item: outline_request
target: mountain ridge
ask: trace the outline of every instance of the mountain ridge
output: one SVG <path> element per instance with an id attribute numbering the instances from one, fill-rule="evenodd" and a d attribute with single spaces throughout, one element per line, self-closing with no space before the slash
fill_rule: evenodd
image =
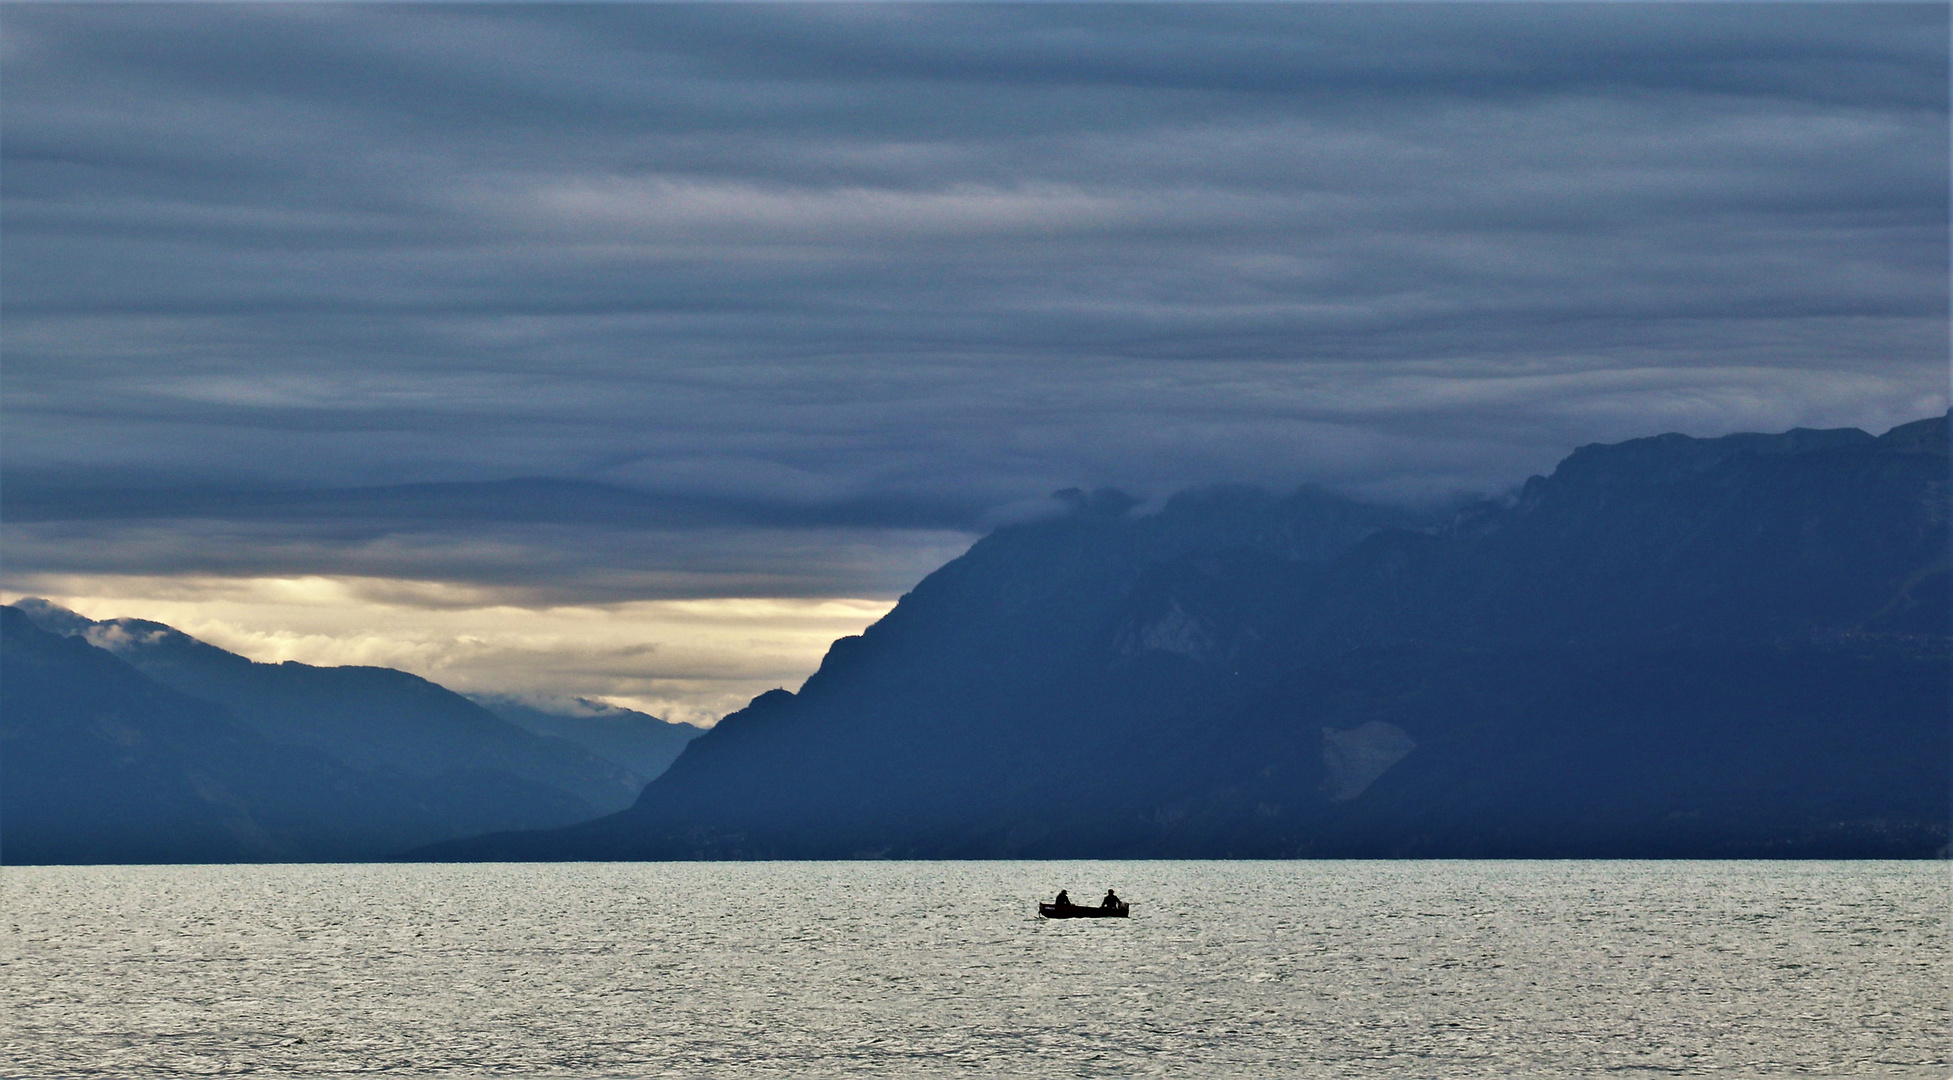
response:
<path id="1" fill-rule="evenodd" d="M 1946 416 L 1872 435 L 1850 429 L 1696 439 L 1674 435 L 1582 448 L 1506 502 L 1480 502 L 1442 524 L 1312 518 L 1333 541 L 1291 558 L 1268 540 L 1268 499 L 1225 502 L 1249 523 L 1214 528 L 1196 496 L 1135 520 L 1113 496 L 1059 519 L 1001 528 L 922 582 L 865 634 L 838 641 L 797 694 L 770 692 L 695 741 L 629 811 L 563 830 L 450 843 L 416 853 L 427 858 L 584 858 L 1437 855 L 1588 856 L 1934 855 L 1946 846 L 1947 560 Z M 1474 786 L 1473 776 L 1504 778 L 1506 812 Z"/>
<path id="2" fill-rule="evenodd" d="M 395 669 L 368 665 L 316 666 L 293 661 L 261 663 L 208 644 L 163 623 L 133 618 L 90 620 L 36 597 L 14 604 L 45 627 L 57 626 L 119 656 L 143 673 L 183 692 L 221 704 L 272 741 L 321 748 L 353 768 L 394 770 L 427 776 L 454 769 L 503 769 L 526 780 L 568 791 L 600 812 L 608 802 L 626 803 L 645 779 L 598 758 L 577 743 L 536 734 L 427 679 Z"/>
<path id="3" fill-rule="evenodd" d="M 418 844 L 497 829 L 573 823 L 631 804 L 645 778 L 562 736 L 533 733 L 421 677 L 387 668 L 262 664 L 228 652 L 160 623 L 137 619 L 93 620 L 36 597 L 6 606 L 7 708 L 0 720 L 8 811 L 0 822 L 0 857 L 9 862 L 379 859 Z M 137 770 L 128 790 L 103 789 L 77 806 L 63 791 L 84 791 L 126 767 Z M 102 748 L 104 722 L 144 749 L 127 763 Z M 120 807 L 126 836 L 117 841 L 111 819 L 94 813 L 97 807 Z M 171 821 L 198 841 L 176 841 L 158 824 Z M 47 773 L 67 775 L 64 785 L 48 786 L 35 778 Z M 64 819 L 65 813 L 96 823 L 83 830 Z M 243 792 L 211 801 L 208 792 Z"/>
<path id="4" fill-rule="evenodd" d="M 244 861 L 329 858 L 540 859 L 1135 857 L 1944 857 L 1948 828 L 1949 579 L 1947 416 L 1871 434 L 1846 428 L 1694 439 L 1673 434 L 1584 447 L 1506 496 L 1425 515 L 1303 487 L 1285 495 L 1229 485 L 1182 491 L 1146 514 L 1116 490 L 1059 492 L 1063 513 L 999 528 L 923 580 L 865 632 L 837 640 L 798 691 L 768 691 L 706 733 L 591 702 L 552 711 L 512 699 L 470 700 L 403 671 L 254 663 L 154 621 L 89 619 L 42 600 L 3 608 L 4 861 Z"/>
<path id="5" fill-rule="evenodd" d="M 493 693 L 463 695 L 510 723 L 541 736 L 566 739 L 629 769 L 641 779 L 639 786 L 663 773 L 688 742 L 702 734 L 705 729 L 652 716 L 642 712 L 580 697 L 550 705 Z"/>
<path id="6" fill-rule="evenodd" d="M 44 631 L 17 608 L 0 606 L 0 739 L 0 854 L 7 863 L 220 862 L 377 857 L 415 837 L 443 837 L 438 811 L 382 778 L 364 775 L 315 750 L 272 743 L 218 705 L 163 685 L 83 639 Z"/>

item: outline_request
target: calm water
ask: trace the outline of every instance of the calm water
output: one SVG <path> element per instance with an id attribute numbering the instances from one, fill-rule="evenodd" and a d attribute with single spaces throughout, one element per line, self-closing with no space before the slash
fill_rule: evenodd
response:
<path id="1" fill-rule="evenodd" d="M 1942 1078 L 1949 1075 L 1948 867 L 1942 863 L 1006 863 L 1002 862 L 26 868 L 0 870 L 7 930 L 0 958 L 0 1072 L 8 1076 L 330 1075 L 639 1077 L 784 1075 L 1497 1077 L 1850 1075 Z M 1062 887 L 1090 899 L 1111 885 L 1134 904 L 1131 920 L 1040 922 L 1032 905 Z"/>

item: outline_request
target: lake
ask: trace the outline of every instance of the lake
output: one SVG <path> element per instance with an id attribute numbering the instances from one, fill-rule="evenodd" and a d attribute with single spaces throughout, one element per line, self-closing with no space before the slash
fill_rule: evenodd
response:
<path id="1" fill-rule="evenodd" d="M 1767 862 L 951 862 L 8 867 L 0 872 L 7 930 L 0 959 L 0 1073 L 9 1076 L 816 1076 L 1667 1077 L 1676 1075 L 1946 1077 L 1949 1071 L 1948 863 Z M 1039 921 L 1034 904 L 1063 888 L 1091 903 L 1110 886 L 1133 905 L 1130 920 Z"/>

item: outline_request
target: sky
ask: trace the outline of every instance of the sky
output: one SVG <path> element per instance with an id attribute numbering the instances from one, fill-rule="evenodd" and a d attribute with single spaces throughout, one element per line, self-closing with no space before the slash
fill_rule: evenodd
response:
<path id="1" fill-rule="evenodd" d="M 798 686 L 834 636 L 856 632 L 988 528 L 1048 511 L 1058 488 L 1115 486 L 1149 501 L 1197 484 L 1320 485 L 1367 498 L 1416 503 L 1505 490 L 1583 444 L 1657 434 L 1854 426 L 1877 432 L 1948 408 L 1948 11 L 1939 4 L 244 5 L 7 3 L 0 18 L 0 597 L 47 595 L 89 615 L 153 617 L 258 659 L 395 665 L 469 691 L 594 697 L 705 724 L 771 686 Z"/>

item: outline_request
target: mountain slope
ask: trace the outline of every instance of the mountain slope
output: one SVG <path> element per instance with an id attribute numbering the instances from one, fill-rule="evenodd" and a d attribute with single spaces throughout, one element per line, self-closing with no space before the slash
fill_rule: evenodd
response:
<path id="1" fill-rule="evenodd" d="M 460 774 L 502 774 L 542 796 L 505 808 L 542 824 L 584 819 L 629 805 L 642 786 L 642 778 L 569 740 L 540 736 L 507 721 L 462 696 L 418 676 L 379 667 L 317 667 L 298 663 L 260 664 L 208 644 L 161 623 L 138 619 L 90 620 L 40 599 L 16 604 L 46 629 L 81 637 L 109 651 L 153 679 L 188 694 L 221 704 L 254 731 L 276 743 L 316 748 L 355 770 L 393 774 L 425 781 Z M 509 813 L 482 807 L 498 819 Z"/>
<path id="2" fill-rule="evenodd" d="M 628 769 L 638 780 L 633 791 L 665 771 L 691 740 L 704 733 L 703 729 L 687 724 L 671 722 L 637 711 L 580 698 L 555 708 L 542 708 L 522 700 L 496 695 L 470 695 L 470 699 L 503 719 L 537 735 L 569 740 L 603 759 Z"/>
<path id="3" fill-rule="evenodd" d="M 59 862 L 222 862 L 309 858 L 375 857 L 405 837 L 435 838 L 454 834 L 414 824 L 425 815 L 395 791 L 316 752 L 271 744 L 217 706 L 157 684 L 101 649 L 38 629 L 17 609 L 0 606 L 0 858 L 9 864 Z"/>
<path id="4" fill-rule="evenodd" d="M 584 820 L 628 802 L 638 787 L 633 774 L 566 740 L 537 737 L 422 679 L 385 669 L 256 664 L 158 624 L 134 620 L 95 622 L 42 600 L 0 608 L 6 621 L 0 654 L 0 858 L 7 862 L 184 862 L 366 860 L 384 858 L 427 843 L 499 830 L 549 827 Z"/>
<path id="5" fill-rule="evenodd" d="M 629 811 L 565 830 L 484 838 L 426 851 L 441 858 L 610 858 L 926 856 L 1525 855 L 1584 856 L 1922 855 L 1945 848 L 1948 793 L 1947 427 L 1941 416 L 1874 437 L 1859 431 L 1803 431 L 1702 440 L 1673 435 L 1581 449 L 1510 502 L 1474 505 L 1443 526 L 1422 528 L 1313 492 L 1286 501 L 1234 491 L 1196 493 L 1136 519 L 1117 496 L 1082 499 L 1069 517 L 1001 529 L 925 580 L 862 637 L 839 640 L 799 693 L 768 693 L 694 742 Z"/>

